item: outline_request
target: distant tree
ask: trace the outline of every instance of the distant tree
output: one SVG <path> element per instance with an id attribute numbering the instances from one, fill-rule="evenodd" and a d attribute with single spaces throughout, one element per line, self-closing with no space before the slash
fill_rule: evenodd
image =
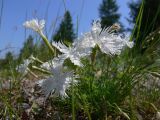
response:
<path id="1" fill-rule="evenodd" d="M 116 2 L 116 0 L 102 0 L 102 4 L 101 2 L 99 9 L 99 13 L 101 20 L 102 27 L 105 27 L 110 26 L 117 22 L 120 23 L 119 21 L 120 17 L 120 14 L 118 12 L 118 6 Z"/>
<path id="2" fill-rule="evenodd" d="M 11 53 L 13 52 L 7 52 L 5 56 L 5 60 L 8 64 L 10 60 L 11 62 L 14 58 L 13 54 Z"/>
<path id="3" fill-rule="evenodd" d="M 6 53 L 5 58 L 1 60 L 1 69 L 9 69 L 10 65 L 12 64 L 14 60 L 14 55 L 13 57 L 12 51 L 11 53 L 10 51 Z"/>
<path id="4" fill-rule="evenodd" d="M 64 15 L 64 17 L 61 23 L 60 22 L 60 26 L 56 33 L 53 37 L 53 40 L 57 42 L 61 41 L 62 42 L 66 44 L 71 43 L 72 43 L 75 38 L 74 28 L 73 27 L 72 18 L 69 11 L 66 11 Z"/>
<path id="5" fill-rule="evenodd" d="M 144 1 L 144 5 L 142 17 L 140 31 L 138 39 L 136 41 L 136 45 L 139 50 L 143 53 L 147 48 L 151 46 L 151 44 L 152 44 L 158 40 L 159 39 L 151 39 L 147 41 L 144 41 L 146 36 L 150 35 L 148 34 L 154 31 L 160 27 L 160 0 L 143 0 Z M 129 22 L 130 23 L 134 25 L 136 23 L 136 19 L 138 15 L 142 2 L 142 0 L 138 0 L 139 1 L 133 1 L 129 3 L 130 12 L 130 16 L 128 20 Z M 137 31 L 135 31 L 135 34 L 137 34 Z"/>
<path id="6" fill-rule="evenodd" d="M 127 19 L 129 23 L 134 25 L 136 23 L 136 19 L 138 15 L 140 8 L 141 4 L 141 0 L 136 1 L 138 2 L 133 1 L 129 3 L 128 4 L 128 5 L 130 9 L 129 18 L 127 18 Z"/>
<path id="7" fill-rule="evenodd" d="M 45 43 L 42 41 L 38 47 L 36 54 L 36 57 L 43 61 L 46 61 L 52 58 L 53 58 L 54 55 L 51 53 Z"/>
<path id="8" fill-rule="evenodd" d="M 28 58 L 30 55 L 34 54 L 34 50 L 35 52 L 34 47 L 34 41 L 32 36 L 30 34 L 29 36 L 25 42 L 24 43 L 23 47 L 20 51 L 19 58 L 20 60 Z"/>

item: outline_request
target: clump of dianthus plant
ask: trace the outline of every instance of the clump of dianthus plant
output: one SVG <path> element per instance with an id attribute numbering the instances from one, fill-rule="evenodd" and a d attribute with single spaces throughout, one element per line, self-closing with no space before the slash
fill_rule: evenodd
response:
<path id="1" fill-rule="evenodd" d="M 41 86 L 43 92 L 46 97 L 53 93 L 53 95 L 57 96 L 67 97 L 66 90 L 71 84 L 72 83 L 78 83 L 75 76 L 74 70 L 66 71 L 66 67 L 63 66 L 63 64 L 66 59 L 70 59 L 70 61 L 76 66 L 81 67 L 85 66 L 81 63 L 81 58 L 89 56 L 92 52 L 92 49 L 97 46 L 100 48 L 101 52 L 107 54 L 108 56 L 119 55 L 125 46 L 127 46 L 130 48 L 134 47 L 133 46 L 133 42 L 129 41 L 129 37 L 122 37 L 122 35 L 115 32 L 115 29 L 119 29 L 120 28 L 119 24 L 115 24 L 111 26 L 104 29 L 102 29 L 100 22 L 101 21 L 94 21 L 92 25 L 91 29 L 89 32 L 85 33 L 80 37 L 74 40 L 74 41 L 71 46 L 67 47 L 63 43 L 57 42 L 59 43 L 53 42 L 52 41 L 52 46 L 46 36 L 43 34 L 43 30 L 45 26 L 45 22 L 44 20 L 32 19 L 34 20 L 26 21 L 24 24 L 25 27 L 33 30 L 39 34 L 54 55 L 54 51 L 53 47 L 58 49 L 62 54 L 58 55 L 58 56 L 53 58 L 53 60 L 49 60 L 48 62 L 42 63 L 41 68 L 48 70 L 50 74 L 44 79 L 43 80 L 39 80 L 38 84 Z M 24 65 L 22 65 L 21 66 L 21 70 L 23 66 L 26 68 L 28 67 L 26 67 L 28 63 Z"/>

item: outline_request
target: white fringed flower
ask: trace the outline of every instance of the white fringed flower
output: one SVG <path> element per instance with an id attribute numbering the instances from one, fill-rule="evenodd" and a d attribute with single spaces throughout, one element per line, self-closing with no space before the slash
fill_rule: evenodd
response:
<path id="1" fill-rule="evenodd" d="M 55 57 L 54 59 L 46 62 L 41 65 L 41 68 L 43 68 L 47 70 L 50 70 L 57 67 L 58 66 L 63 64 L 64 60 L 65 59 L 60 59 L 59 57 Z"/>
<path id="2" fill-rule="evenodd" d="M 94 21 L 92 27 L 91 31 L 85 34 L 84 35 L 82 39 L 82 43 L 81 41 L 82 46 L 88 47 L 86 46 L 94 48 L 96 44 L 97 45 L 98 45 L 102 52 L 106 54 L 120 54 L 122 49 L 123 49 L 123 47 L 127 46 L 131 48 L 132 46 L 133 48 L 133 42 L 130 42 L 128 37 L 121 37 L 121 35 L 119 34 L 115 34 L 114 31 L 114 27 L 115 25 L 112 26 L 105 29 L 102 29 L 101 26 L 100 21 Z"/>
<path id="3" fill-rule="evenodd" d="M 125 44 L 130 48 L 132 48 L 134 46 L 134 42 L 130 42 L 129 39 L 129 37 L 128 37 L 125 42 L 127 42 Z"/>
<path id="4" fill-rule="evenodd" d="M 59 51 L 63 53 L 63 54 L 59 56 L 59 59 L 64 60 L 68 58 L 72 61 L 71 62 L 78 66 L 83 66 L 81 62 L 80 63 L 80 58 L 85 56 L 89 54 L 83 50 L 83 51 L 78 48 L 80 47 L 75 46 L 78 44 L 73 44 L 73 46 L 72 47 L 68 47 L 63 44 L 59 42 L 58 43 L 52 42 L 52 45 L 58 49 Z"/>
<path id="5" fill-rule="evenodd" d="M 62 65 L 60 65 L 56 67 L 51 69 L 52 74 L 53 75 L 44 80 L 41 80 L 41 82 L 39 82 L 40 87 L 41 85 L 42 91 L 43 91 L 45 96 L 47 97 L 51 94 L 54 93 L 53 95 L 57 96 L 58 95 L 62 96 L 63 97 L 67 96 L 66 92 L 65 92 L 66 90 L 70 85 L 74 78 L 73 77 L 73 72 L 63 72 Z"/>
<path id="6" fill-rule="evenodd" d="M 29 64 L 33 61 L 29 59 L 27 59 L 23 61 L 23 64 L 21 64 L 16 68 L 18 72 L 23 73 L 21 74 L 26 75 L 28 72 L 28 68 Z"/>
<path id="7" fill-rule="evenodd" d="M 39 33 L 42 33 L 43 29 L 45 25 L 45 20 L 42 20 L 38 21 L 38 19 L 33 19 L 29 21 L 26 21 L 23 25 L 27 28 L 33 29 L 35 31 Z"/>
<path id="8" fill-rule="evenodd" d="M 129 37 L 123 37 L 119 34 L 115 34 L 114 32 L 115 28 L 120 28 L 118 24 L 116 24 L 112 26 L 105 29 L 102 29 L 101 26 L 100 21 L 94 21 L 93 24 L 92 28 L 90 32 L 86 33 L 79 39 L 74 41 L 74 42 L 72 45 L 72 47 L 68 47 L 61 43 L 60 42 L 58 43 L 53 42 L 52 45 L 58 49 L 59 51 L 63 53 L 63 54 L 59 56 L 59 58 L 64 59 L 69 58 L 74 64 L 79 66 L 83 66 L 80 61 L 80 58 L 88 55 L 92 52 L 92 48 L 93 48 L 97 45 L 98 45 L 102 52 L 106 54 L 113 55 L 117 54 L 118 55 L 119 55 L 124 47 L 127 46 L 131 48 L 133 47 L 133 42 L 131 42 L 129 41 Z"/>

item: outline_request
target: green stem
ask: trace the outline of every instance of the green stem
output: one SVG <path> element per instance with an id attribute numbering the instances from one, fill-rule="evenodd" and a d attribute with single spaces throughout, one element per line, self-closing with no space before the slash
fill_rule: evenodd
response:
<path id="1" fill-rule="evenodd" d="M 36 78 L 38 78 L 38 76 L 32 72 L 28 67 L 27 70 L 27 71 Z"/>
<path id="2" fill-rule="evenodd" d="M 97 48 L 96 46 L 95 48 L 93 48 L 91 56 L 91 63 L 94 67 L 94 65 L 96 61 Z"/>
<path id="3" fill-rule="evenodd" d="M 41 32 L 40 35 L 45 43 L 49 49 L 53 54 L 55 53 L 53 48 L 44 34 Z"/>
<path id="4" fill-rule="evenodd" d="M 41 64 L 45 63 L 43 62 L 37 58 L 36 58 L 33 56 L 30 57 L 30 58 L 35 61 Z"/>
<path id="5" fill-rule="evenodd" d="M 36 57 L 35 61 L 41 64 L 45 63 L 43 62 L 37 58 Z"/>
<path id="6" fill-rule="evenodd" d="M 36 66 L 32 66 L 32 69 L 34 69 L 44 73 L 51 74 L 49 71 L 39 68 Z"/>
<path id="7" fill-rule="evenodd" d="M 74 106 L 75 102 L 74 99 L 75 101 L 74 94 L 74 89 L 73 85 L 73 81 L 72 79 L 72 84 L 71 88 L 72 92 L 72 120 L 75 120 L 75 104 Z"/>

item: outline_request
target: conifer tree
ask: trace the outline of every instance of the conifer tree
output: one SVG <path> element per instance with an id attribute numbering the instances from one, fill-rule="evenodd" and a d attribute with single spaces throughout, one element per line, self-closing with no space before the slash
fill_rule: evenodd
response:
<path id="1" fill-rule="evenodd" d="M 29 36 L 25 42 L 24 43 L 23 47 L 20 51 L 19 58 L 21 60 L 26 59 L 33 54 L 34 54 L 34 41 L 32 36 L 30 34 Z"/>
<path id="2" fill-rule="evenodd" d="M 116 1 L 117 0 L 102 0 L 102 4 L 101 2 L 99 9 L 99 13 L 101 20 L 102 27 L 105 27 L 110 26 L 117 22 L 119 23 L 120 14 L 118 12 L 118 7 Z"/>
<path id="3" fill-rule="evenodd" d="M 46 61 L 53 58 L 54 55 L 49 51 L 47 46 L 46 45 L 42 40 L 41 42 L 37 49 L 36 53 L 36 57 L 43 61 Z M 45 57 L 44 58 L 44 56 L 45 56 Z"/>
<path id="4" fill-rule="evenodd" d="M 13 53 L 9 51 L 9 52 L 6 53 L 5 57 L 2 62 L 4 64 L 1 64 L 1 67 L 5 69 L 9 69 L 11 64 L 12 62 L 13 64 L 14 58 Z"/>
<path id="5" fill-rule="evenodd" d="M 73 27 L 72 18 L 69 11 L 66 11 L 64 15 L 64 17 L 61 23 L 60 22 L 60 26 L 56 33 L 53 37 L 53 40 L 57 42 L 61 41 L 62 42 L 66 44 L 71 43 L 72 43 L 75 38 L 75 35 Z"/>

